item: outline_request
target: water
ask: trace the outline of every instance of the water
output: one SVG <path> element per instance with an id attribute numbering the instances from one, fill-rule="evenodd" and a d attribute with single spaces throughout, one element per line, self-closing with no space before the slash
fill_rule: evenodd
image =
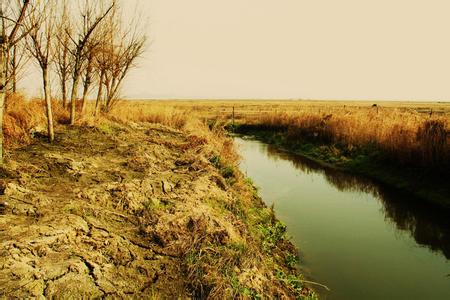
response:
<path id="1" fill-rule="evenodd" d="M 284 152 L 258 141 L 236 138 L 235 141 L 242 159 L 240 166 L 242 172 L 252 179 L 259 189 L 259 193 L 268 206 L 274 203 L 277 215 L 288 227 L 288 232 L 301 252 L 301 269 L 308 279 L 327 285 L 331 289 L 330 293 L 321 287 L 316 288 L 322 299 L 450 299 L 450 213 L 438 209 L 434 209 L 415 200 L 361 178 L 324 168 L 300 156 Z"/>

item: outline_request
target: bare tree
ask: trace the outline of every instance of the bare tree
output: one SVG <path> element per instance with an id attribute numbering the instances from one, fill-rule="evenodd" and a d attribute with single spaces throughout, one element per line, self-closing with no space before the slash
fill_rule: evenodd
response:
<path id="1" fill-rule="evenodd" d="M 49 79 L 49 69 L 51 64 L 54 39 L 56 0 L 48 0 L 45 2 L 36 2 L 34 9 L 31 12 L 24 23 L 26 28 L 29 33 L 27 43 L 27 49 L 40 67 L 42 74 L 44 97 L 46 105 L 48 136 L 49 141 L 53 143 L 54 137 L 54 133 L 52 107 Z M 34 26 L 34 24 L 40 24 L 40 26 Z"/>
<path id="2" fill-rule="evenodd" d="M 72 64 L 71 55 L 69 51 L 70 40 L 70 36 L 72 32 L 70 15 L 68 12 L 68 3 L 64 0 L 61 8 L 62 12 L 59 19 L 57 23 L 57 28 L 55 33 L 57 40 L 54 46 L 55 47 L 54 56 L 57 77 L 60 86 L 61 96 L 63 107 L 66 107 L 67 103 L 68 95 L 68 86 L 71 75 L 72 69 Z"/>
<path id="3" fill-rule="evenodd" d="M 103 43 L 102 33 L 102 27 L 104 26 L 100 26 L 96 32 L 89 41 L 86 46 L 85 53 L 86 64 L 83 73 L 83 89 L 82 100 L 81 113 L 84 113 L 86 108 L 88 94 L 92 86 L 93 80 L 94 82 L 95 70 L 94 65 L 96 60 L 96 56 L 100 54 L 99 53 L 100 44 Z"/>
<path id="4" fill-rule="evenodd" d="M 106 100 L 103 107 L 104 111 L 109 111 L 114 102 L 118 99 L 123 82 L 129 72 L 135 65 L 135 61 L 141 56 L 144 51 L 145 44 L 147 39 L 141 27 L 139 27 L 140 21 L 139 17 L 135 15 L 134 22 L 135 23 L 124 25 L 122 17 L 117 6 L 108 19 L 106 34 L 103 34 L 104 40 L 102 44 L 103 46 L 97 57 L 97 67 L 100 80 L 96 107 L 98 107 L 102 101 L 103 93 L 103 86 L 105 86 L 106 92 Z"/>
<path id="5" fill-rule="evenodd" d="M 78 39 L 69 33 L 68 32 L 70 39 L 74 46 L 74 50 L 71 51 L 74 59 L 72 74 L 72 87 L 71 96 L 70 119 L 70 123 L 72 126 L 75 122 L 76 106 L 77 93 L 83 66 L 86 60 L 85 49 L 92 35 L 102 20 L 106 17 L 113 7 L 114 3 L 105 11 L 96 14 L 97 7 L 87 0 L 86 1 L 81 15 L 82 17 L 82 27 L 78 34 Z"/>
<path id="6" fill-rule="evenodd" d="M 103 57 L 107 54 L 104 52 L 104 48 L 100 48 L 97 54 L 96 60 L 96 64 L 95 64 L 99 78 L 98 79 L 98 88 L 96 101 L 95 105 L 94 116 L 97 116 L 100 110 L 100 108 L 103 103 L 103 89 L 106 70 L 106 68 L 104 64 L 107 60 Z"/>
<path id="7" fill-rule="evenodd" d="M 3 2 L 1 2 L 0 9 L 0 87 L 0 163 L 3 163 L 3 116 L 5 100 L 6 88 L 7 58 L 11 48 L 27 35 L 27 31 L 22 29 L 22 27 L 26 12 L 30 4 L 30 0 L 23 0 L 23 3 L 18 1 L 14 4 L 9 1 L 9 7 L 3 7 Z M 17 15 L 13 13 L 14 8 L 18 11 Z M 17 7 L 11 7 L 13 5 Z"/>
<path id="8" fill-rule="evenodd" d="M 23 77 L 26 65 L 30 58 L 26 50 L 25 44 L 21 41 L 12 46 L 10 50 L 9 57 L 7 72 L 6 83 L 8 88 L 10 92 L 15 93 L 17 92 L 17 84 L 19 80 Z"/>
<path id="9" fill-rule="evenodd" d="M 102 26 L 101 37 L 101 43 L 97 49 L 96 54 L 94 61 L 94 67 L 98 77 L 98 88 L 96 102 L 95 106 L 94 115 L 95 117 L 99 112 L 101 107 L 104 107 L 104 90 L 106 73 L 109 68 L 111 61 L 113 50 L 111 46 L 114 40 L 113 35 L 117 30 L 114 28 L 119 23 L 115 19 L 118 6 L 116 5 L 113 9 L 109 16 L 105 21 Z"/>

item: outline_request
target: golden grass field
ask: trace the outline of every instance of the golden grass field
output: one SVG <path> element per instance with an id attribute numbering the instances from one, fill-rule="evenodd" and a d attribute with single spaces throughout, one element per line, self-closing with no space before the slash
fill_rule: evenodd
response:
<path id="1" fill-rule="evenodd" d="M 124 101 L 117 105 L 112 114 L 118 118 L 137 119 L 141 121 L 159 122 L 180 128 L 185 124 L 187 119 L 216 120 L 218 124 L 231 123 L 253 125 L 268 129 L 286 129 L 292 139 L 313 136 L 329 143 L 338 143 L 349 147 L 373 145 L 387 153 L 396 162 L 424 167 L 449 167 L 450 155 L 450 102 L 405 102 L 345 101 L 279 100 L 154 100 L 137 100 L 135 101 Z"/>
<path id="2" fill-rule="evenodd" d="M 418 164 L 422 166 L 448 166 L 450 159 L 450 102 L 409 102 L 343 101 L 275 100 L 125 100 L 117 103 L 107 117 L 117 121 L 129 121 L 159 123 L 181 129 L 186 126 L 192 127 L 194 123 L 215 120 L 221 125 L 233 122 L 237 124 L 249 124 L 269 128 L 282 128 L 287 130 L 292 138 L 311 135 L 320 138 L 326 142 L 339 143 L 351 148 L 357 146 L 375 145 L 387 153 L 398 162 L 408 164 Z M 28 140 L 27 133 L 39 123 L 44 124 L 43 106 L 36 101 L 26 101 L 20 96 L 14 96 L 7 109 L 5 128 L 6 144 L 14 144 L 15 141 L 24 142 Z M 66 111 L 55 101 L 55 119 L 62 123 L 68 116 Z M 91 123 L 96 121 L 90 109 L 79 122 Z"/>
<path id="3" fill-rule="evenodd" d="M 258 115 L 262 113 L 287 112 L 293 112 L 301 110 L 307 110 L 313 112 L 324 112 L 346 110 L 370 110 L 376 103 L 379 111 L 386 110 L 393 110 L 401 112 L 406 112 L 423 114 L 442 115 L 450 116 L 450 102 L 418 102 L 396 101 L 348 101 L 338 100 L 334 101 L 316 100 L 129 100 L 132 104 L 140 109 L 146 110 L 151 107 L 154 110 L 171 110 L 197 112 L 202 116 L 213 117 L 227 117 L 231 119 L 233 108 L 234 106 L 236 118 L 239 118 Z M 122 103 L 129 102 L 124 100 Z"/>

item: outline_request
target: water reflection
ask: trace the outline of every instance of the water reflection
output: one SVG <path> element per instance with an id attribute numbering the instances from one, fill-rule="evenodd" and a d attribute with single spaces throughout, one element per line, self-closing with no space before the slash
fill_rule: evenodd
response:
<path id="1" fill-rule="evenodd" d="M 275 161 L 280 160 L 289 161 L 297 169 L 307 173 L 318 173 L 323 175 L 329 183 L 341 191 L 362 192 L 371 194 L 382 202 L 385 218 L 395 225 L 398 230 L 408 232 L 415 240 L 418 244 L 426 247 L 435 252 L 441 253 L 448 259 L 450 259 L 450 223 L 449 212 L 423 203 L 422 201 L 376 183 L 371 180 L 358 176 L 356 176 L 325 167 L 315 162 L 298 155 L 283 151 L 271 145 L 266 146 L 261 145 L 271 159 Z"/>

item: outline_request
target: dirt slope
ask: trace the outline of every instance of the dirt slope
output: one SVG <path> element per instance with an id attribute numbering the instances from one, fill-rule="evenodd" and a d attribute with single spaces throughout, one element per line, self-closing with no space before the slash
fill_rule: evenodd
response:
<path id="1" fill-rule="evenodd" d="M 279 297 L 291 297 L 295 294 L 292 286 L 274 279 L 273 270 L 262 263 L 267 259 L 258 248 L 254 248 L 255 240 L 246 224 L 236 211 L 236 194 L 209 159 L 211 150 L 204 139 L 159 125 L 135 125 L 129 126 L 105 126 L 98 128 L 75 127 L 60 129 L 53 146 L 39 139 L 32 145 L 11 152 L 4 167 L 0 169 L 0 203 L 7 203 L 0 206 L 0 296 L 76 298 L 83 297 L 118 297 L 175 298 L 179 297 L 212 298 L 264 295 Z"/>

